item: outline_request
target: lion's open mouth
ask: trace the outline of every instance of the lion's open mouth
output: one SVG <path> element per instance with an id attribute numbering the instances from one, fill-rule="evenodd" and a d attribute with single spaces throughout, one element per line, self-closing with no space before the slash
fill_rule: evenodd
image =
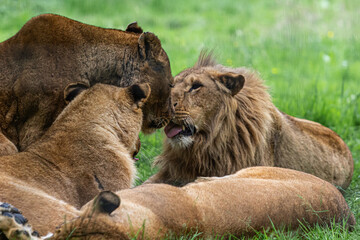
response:
<path id="1" fill-rule="evenodd" d="M 193 126 L 192 125 L 190 126 L 179 125 L 173 122 L 170 122 L 164 129 L 164 131 L 168 138 L 173 138 L 177 136 L 191 136 L 195 134 L 196 130 L 197 129 Z"/>

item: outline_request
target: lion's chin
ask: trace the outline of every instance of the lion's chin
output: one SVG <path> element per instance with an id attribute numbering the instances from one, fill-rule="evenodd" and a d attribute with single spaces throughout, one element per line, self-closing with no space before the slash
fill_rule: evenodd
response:
<path id="1" fill-rule="evenodd" d="M 167 142 L 171 145 L 172 148 L 177 149 L 184 149 L 189 147 L 193 144 L 193 140 L 194 141 L 192 136 L 185 136 L 180 134 L 172 138 L 167 138 Z"/>

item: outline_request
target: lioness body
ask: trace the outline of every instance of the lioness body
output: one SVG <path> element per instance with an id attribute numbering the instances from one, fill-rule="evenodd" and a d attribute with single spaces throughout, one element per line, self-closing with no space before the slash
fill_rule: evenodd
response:
<path id="1" fill-rule="evenodd" d="M 17 34 L 6 41 L 0 44 L 0 126 L 2 134 L 0 138 L 0 155 L 6 155 L 24 149 L 40 137 L 52 123 L 65 106 L 63 91 L 68 84 L 76 82 L 92 85 L 100 82 L 125 87 L 135 83 L 149 83 L 153 90 L 149 100 L 144 108 L 144 122 L 142 128 L 146 133 L 163 126 L 163 121 L 170 116 L 171 109 L 169 96 L 172 79 L 168 57 L 162 48 L 159 40 L 153 33 L 143 33 L 139 27 L 128 27 L 130 32 L 112 29 L 105 29 L 81 23 L 61 16 L 50 14 L 45 14 L 33 18 L 25 24 Z"/>
<path id="2" fill-rule="evenodd" d="M 251 235 L 258 231 L 282 227 L 289 229 L 296 229 L 301 222 L 307 226 L 312 226 L 317 223 L 321 224 L 329 224 L 333 221 L 338 222 L 347 221 L 347 225 L 355 225 L 355 220 L 340 192 L 329 183 L 309 174 L 287 169 L 267 167 L 254 167 L 241 170 L 235 174 L 220 178 L 201 179 L 197 182 L 179 188 L 164 184 L 146 184 L 135 188 L 116 192 L 121 200 L 120 207 L 110 215 L 103 213 L 96 214 L 97 205 L 92 202 L 83 207 L 81 217 L 65 224 L 57 234 L 58 239 L 65 239 L 70 233 L 73 238 L 82 237 L 86 239 L 129 239 L 137 234 L 137 239 L 161 239 L 167 235 L 181 235 L 197 231 L 204 238 L 231 234 L 235 236 Z"/>
<path id="3" fill-rule="evenodd" d="M 138 137 L 142 123 L 142 112 L 140 107 L 149 95 L 150 91 L 148 85 L 144 87 L 146 95 L 142 96 L 138 99 L 133 99 L 131 91 L 132 87 L 122 89 L 114 86 L 98 84 L 82 93 L 68 105 L 45 134 L 25 151 L 14 155 L 1 157 L 0 180 L 0 201 L 10 203 L 20 209 L 36 230 L 43 234 L 51 230 L 64 219 L 65 214 L 72 216 L 72 212 L 75 208 L 79 208 L 103 190 L 117 190 L 131 187 L 134 179 L 136 170 L 131 155 L 136 150 Z"/>
<path id="4" fill-rule="evenodd" d="M 202 56 L 196 66 L 186 70 L 175 77 L 175 86 L 172 90 L 172 100 L 175 105 L 175 119 L 165 129 L 168 137 L 165 141 L 163 153 L 157 158 L 156 163 L 160 168 L 159 173 L 150 178 L 149 182 L 165 182 L 177 185 L 182 185 L 195 180 L 198 176 L 222 176 L 234 173 L 242 168 L 261 165 L 266 166 L 275 166 L 294 169 L 312 174 L 332 183 L 345 189 L 349 186 L 352 177 L 354 165 L 350 150 L 341 138 L 334 132 L 318 123 L 293 117 L 279 111 L 274 105 L 261 79 L 253 72 L 245 68 L 230 68 L 215 64 L 213 59 Z"/>

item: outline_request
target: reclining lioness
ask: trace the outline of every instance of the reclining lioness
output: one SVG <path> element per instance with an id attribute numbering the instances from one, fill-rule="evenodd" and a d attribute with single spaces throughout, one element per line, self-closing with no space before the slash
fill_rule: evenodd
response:
<path id="1" fill-rule="evenodd" d="M 243 168 L 254 166 L 273 166 L 293 169 L 309 173 L 321 178 L 345 189 L 349 186 L 353 175 L 354 163 L 350 150 L 341 138 L 334 132 L 318 123 L 293 117 L 279 111 L 272 102 L 266 87 L 256 73 L 246 68 L 229 68 L 216 63 L 212 56 L 200 55 L 199 61 L 194 67 L 184 70 L 175 77 L 175 84 L 171 94 L 175 109 L 175 117 L 165 128 L 166 138 L 161 155 L 157 157 L 156 162 L 160 169 L 159 173 L 150 178 L 149 182 L 182 185 L 195 180 L 198 176 L 222 176 L 234 173 Z"/>
<path id="2" fill-rule="evenodd" d="M 71 217 L 76 210 L 96 196 L 101 190 L 110 190 L 114 191 L 131 187 L 135 177 L 136 169 L 131 155 L 137 150 L 138 135 L 142 125 L 142 112 L 141 108 L 146 101 L 150 93 L 150 88 L 148 84 L 134 85 L 125 89 L 108 85 L 98 84 L 86 90 L 86 86 L 79 84 L 72 84 L 65 91 L 65 98 L 70 99 L 81 92 L 63 111 L 42 138 L 32 145 L 26 151 L 13 155 L 0 158 L 0 201 L 9 203 L 21 210 L 24 215 L 36 230 L 43 234 L 51 231 L 64 220 L 64 216 Z M 0 206 L 0 225 L 5 233 L 4 221 L 9 220 L 5 218 L 6 211 Z"/>
<path id="3" fill-rule="evenodd" d="M 348 226 L 355 225 L 355 220 L 341 193 L 331 184 L 312 175 L 288 169 L 269 167 L 254 167 L 241 170 L 235 174 L 220 178 L 206 178 L 179 188 L 164 184 L 146 184 L 132 189 L 122 190 L 115 195 L 108 192 L 103 192 L 95 199 L 82 208 L 81 216 L 63 225 L 55 235 L 57 239 L 70 239 L 69 236 L 76 239 L 129 239 L 137 236 L 137 239 L 160 239 L 166 236 L 177 236 L 197 231 L 201 233 L 200 237 L 221 236 L 229 234 L 237 236 L 250 235 L 257 231 L 281 227 L 296 229 L 301 222 L 311 226 L 317 223 L 322 224 L 328 224 L 334 221 L 338 223 L 346 220 Z"/>

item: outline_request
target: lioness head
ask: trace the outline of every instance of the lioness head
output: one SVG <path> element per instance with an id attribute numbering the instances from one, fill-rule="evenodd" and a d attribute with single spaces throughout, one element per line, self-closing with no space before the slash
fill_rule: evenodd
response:
<path id="1" fill-rule="evenodd" d="M 147 32 L 141 34 L 139 38 L 139 54 L 141 62 L 140 65 L 140 82 L 149 83 L 152 90 L 149 99 L 143 108 L 144 118 L 142 129 L 143 133 L 151 133 L 156 129 L 165 126 L 169 121 L 173 114 L 173 109 L 170 96 L 170 88 L 173 84 L 173 78 L 171 72 L 169 59 L 166 53 L 161 46 L 160 40 L 152 33 Z"/>
<path id="2" fill-rule="evenodd" d="M 135 84 L 126 88 L 120 88 L 115 86 L 103 84 L 97 84 L 87 90 L 88 86 L 81 83 L 77 83 L 73 84 L 69 84 L 64 91 L 64 97 L 66 102 L 71 102 L 72 106 L 68 106 L 58 118 L 64 117 L 62 115 L 68 114 L 69 110 L 74 108 L 78 109 L 75 112 L 85 111 L 84 108 L 89 108 L 94 109 L 82 118 L 86 121 L 96 121 L 94 119 L 102 119 L 104 123 L 109 114 L 109 109 L 113 107 L 111 111 L 114 116 L 111 118 L 114 123 L 114 129 L 122 140 L 122 142 L 133 158 L 138 152 L 140 147 L 140 143 L 138 135 L 143 121 L 143 114 L 142 109 L 149 97 L 151 92 L 151 89 L 148 83 L 140 84 Z M 96 115 L 104 117 L 92 117 Z M 102 121 L 97 124 L 103 124 Z"/>
<path id="3" fill-rule="evenodd" d="M 169 141 L 173 147 L 187 147 L 192 144 L 195 136 L 208 135 L 206 136 L 216 135 L 216 133 L 224 130 L 219 128 L 221 126 L 213 125 L 222 119 L 216 119 L 219 111 L 227 111 L 226 107 L 224 103 L 231 104 L 235 100 L 234 96 L 243 88 L 245 80 L 244 75 L 234 72 L 224 72 L 211 66 L 205 67 L 195 67 L 182 72 L 175 77 L 175 85 L 172 91 L 172 99 L 175 109 L 175 118 L 166 126 L 165 131 Z"/>
<path id="4" fill-rule="evenodd" d="M 102 192 L 91 201 L 85 205 L 82 209 L 83 215 L 70 221 L 71 222 L 66 222 L 57 229 L 55 233 L 54 239 L 90 239 L 94 240 L 99 239 L 131 239 L 126 232 L 121 226 L 117 226 L 115 221 L 111 218 L 110 214 L 120 206 L 121 201 L 119 196 L 109 191 Z"/>

